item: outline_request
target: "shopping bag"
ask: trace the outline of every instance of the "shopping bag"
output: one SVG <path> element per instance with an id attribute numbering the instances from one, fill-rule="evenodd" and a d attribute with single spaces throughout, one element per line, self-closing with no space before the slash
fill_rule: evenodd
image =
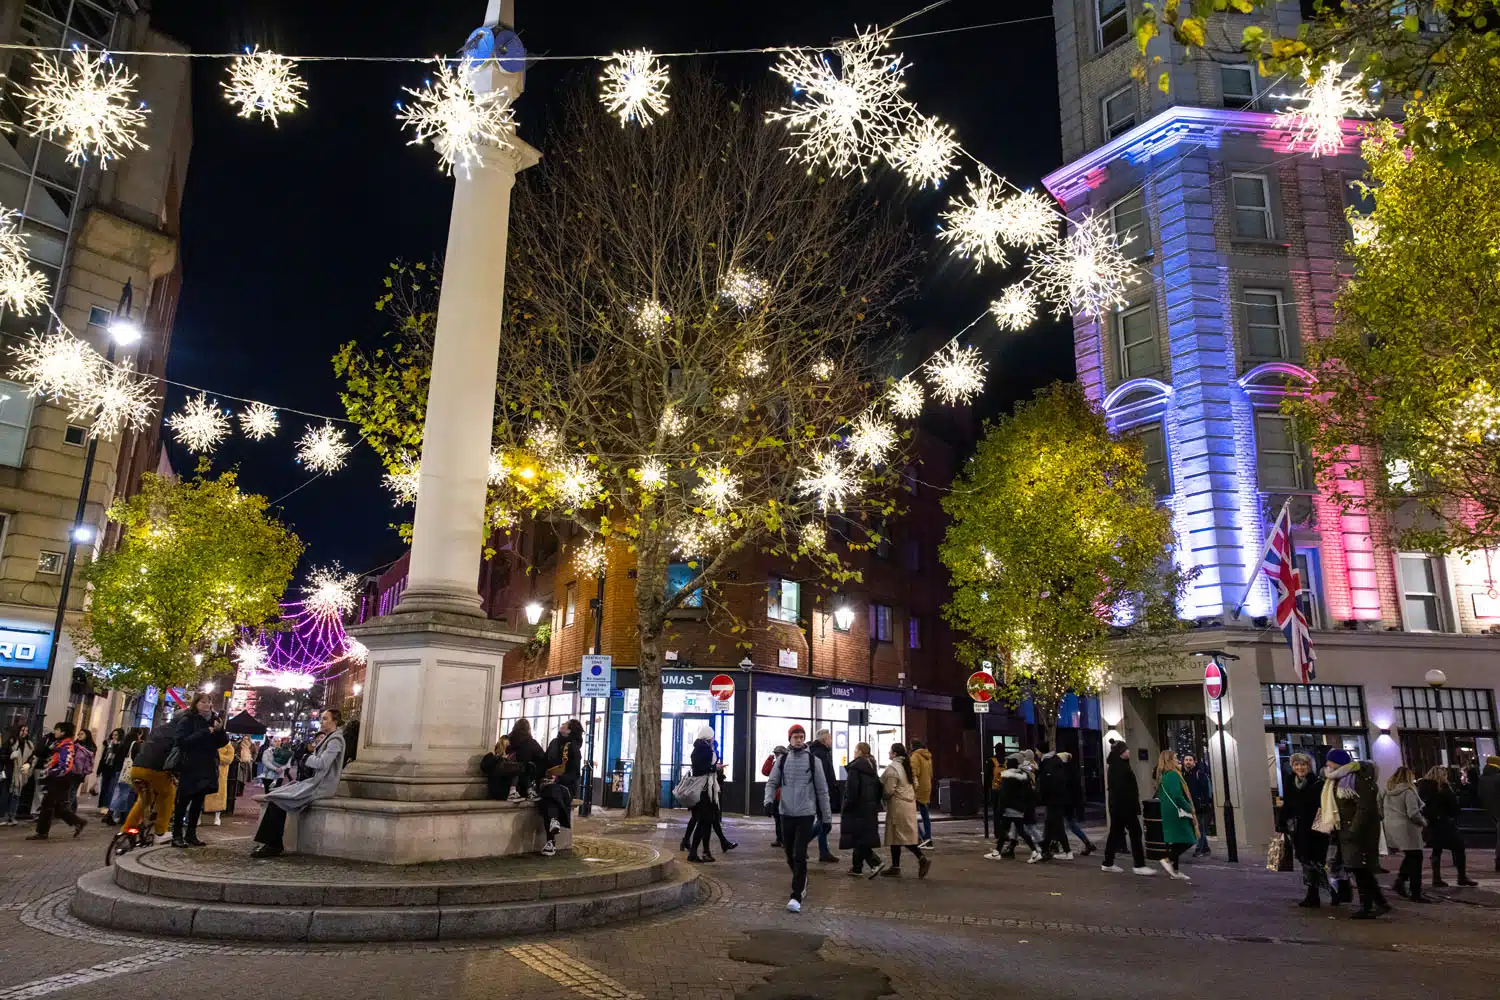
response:
<path id="1" fill-rule="evenodd" d="M 1293 849 L 1288 836 L 1284 834 L 1278 834 L 1268 845 L 1266 866 L 1269 871 L 1288 872 L 1293 870 Z"/>

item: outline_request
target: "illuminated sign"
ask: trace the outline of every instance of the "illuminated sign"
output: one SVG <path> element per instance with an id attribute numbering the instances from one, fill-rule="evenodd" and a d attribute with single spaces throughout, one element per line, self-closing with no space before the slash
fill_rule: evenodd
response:
<path id="1" fill-rule="evenodd" d="M 0 626 L 0 669 L 14 669 L 45 670 L 50 651 L 51 631 L 7 628 Z"/>

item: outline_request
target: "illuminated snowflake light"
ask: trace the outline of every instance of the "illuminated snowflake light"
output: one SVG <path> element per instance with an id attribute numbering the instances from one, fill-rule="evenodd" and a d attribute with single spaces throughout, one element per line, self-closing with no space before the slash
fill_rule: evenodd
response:
<path id="1" fill-rule="evenodd" d="M 267 685 L 252 685 L 256 686 L 271 686 L 282 692 L 297 690 L 310 690 L 317 682 L 317 678 L 309 672 L 289 670 L 281 670 L 272 674 Z"/>
<path id="2" fill-rule="evenodd" d="M 933 395 L 944 403 L 968 403 L 983 390 L 987 363 L 983 361 L 977 348 L 971 347 L 960 347 L 955 340 L 929 360 L 923 368 L 933 386 Z"/>
<path id="3" fill-rule="evenodd" d="M 929 184 L 937 188 L 952 171 L 960 148 L 951 127 L 944 125 L 935 117 L 926 117 L 909 124 L 896 140 L 887 155 L 892 166 L 906 177 L 908 183 L 925 189 Z"/>
<path id="4" fill-rule="evenodd" d="M 999 177 L 986 168 L 981 168 L 977 184 L 972 178 L 967 180 L 967 197 L 955 196 L 950 199 L 948 211 L 941 213 L 942 224 L 938 233 L 939 238 L 952 245 L 955 255 L 974 261 L 977 271 L 981 271 L 987 262 L 1004 267 L 1006 257 L 1001 241 L 1008 220 L 1003 208 L 1003 188 Z"/>
<path id="5" fill-rule="evenodd" d="M 859 479 L 852 467 L 845 466 L 835 452 L 823 452 L 816 455 L 812 468 L 803 470 L 803 476 L 796 484 L 798 491 L 802 494 L 816 497 L 819 510 L 842 511 L 846 501 L 858 495 Z"/>
<path id="6" fill-rule="evenodd" d="M 737 391 L 731 391 L 719 399 L 719 407 L 726 412 L 734 412 L 740 409 L 743 404 L 743 397 L 741 393 Z"/>
<path id="7" fill-rule="evenodd" d="M 399 455 L 396 467 L 384 475 L 383 483 L 394 494 L 397 503 L 402 505 L 414 503 L 417 498 L 420 479 L 420 459 L 413 459 L 406 453 Z"/>
<path id="8" fill-rule="evenodd" d="M 242 641 L 235 646 L 231 655 L 240 669 L 251 672 L 258 672 L 264 670 L 268 662 L 269 652 L 263 643 L 256 641 Z"/>
<path id="9" fill-rule="evenodd" d="M 823 355 L 815 360 L 810 367 L 809 371 L 813 379 L 818 382 L 827 382 L 833 379 L 836 372 L 836 366 L 833 360 Z"/>
<path id="10" fill-rule="evenodd" d="M 507 480 L 512 470 L 504 451 L 497 449 L 492 450 L 488 461 L 487 474 L 487 484 L 491 486 L 499 486 Z"/>
<path id="11" fill-rule="evenodd" d="M 666 89 L 669 82 L 669 71 L 648 48 L 616 53 L 610 56 L 601 79 L 602 84 L 601 99 L 608 110 L 619 117 L 622 128 L 632 121 L 644 126 L 651 124 L 654 116 L 662 116 L 669 110 Z"/>
<path id="12" fill-rule="evenodd" d="M 19 363 L 9 372 L 11 378 L 27 386 L 30 395 L 55 399 L 65 396 L 80 398 L 88 394 L 104 367 L 103 358 L 95 349 L 66 330 L 60 329 L 54 332 L 30 337 L 14 350 Z"/>
<path id="13" fill-rule="evenodd" d="M 891 411 L 898 416 L 907 419 L 913 419 L 920 415 L 925 399 L 924 391 L 919 383 L 913 378 L 909 376 L 898 381 L 892 386 L 887 395 Z"/>
<path id="14" fill-rule="evenodd" d="M 900 55 L 887 51 L 891 32 L 870 30 L 834 46 L 840 68 L 836 72 L 826 54 L 802 51 L 785 52 L 772 70 L 789 82 L 797 99 L 766 117 L 769 122 L 785 122 L 795 143 L 788 150 L 792 159 L 813 166 L 824 163 L 836 174 L 843 177 L 857 171 L 864 177 L 868 166 L 884 156 L 914 111 L 903 95 L 905 65 Z"/>
<path id="15" fill-rule="evenodd" d="M 296 447 L 296 457 L 302 464 L 319 473 L 333 472 L 343 467 L 353 447 L 346 443 L 342 432 L 329 422 L 318 428 L 308 427 Z"/>
<path id="16" fill-rule="evenodd" d="M 723 513 L 739 495 L 739 480 L 725 465 L 718 465 L 699 471 L 700 481 L 693 491 L 705 506 L 711 507 L 716 513 Z"/>
<path id="17" fill-rule="evenodd" d="M 631 312 L 634 317 L 637 331 L 647 337 L 656 337 L 666 332 L 671 327 L 671 317 L 667 310 L 656 300 L 648 300 L 637 306 L 631 307 Z"/>
<path id="18" fill-rule="evenodd" d="M 135 100 L 135 75 L 122 65 L 113 62 L 108 54 L 79 47 L 71 53 L 71 64 L 43 53 L 31 65 L 35 87 L 19 91 L 29 104 L 25 127 L 31 134 L 60 139 L 67 152 L 67 162 L 76 166 L 92 155 L 104 169 L 127 150 L 146 147 L 136 136 L 146 120 L 146 109 Z"/>
<path id="19" fill-rule="evenodd" d="M 561 437 L 558 431 L 546 423 L 540 423 L 527 435 L 526 445 L 539 455 L 548 456 L 557 451 L 561 443 Z"/>
<path id="20" fill-rule="evenodd" d="M 1023 284 L 1017 283 L 1006 288 L 1000 298 L 991 303 L 990 310 L 1000 327 L 1005 330 L 1018 331 L 1025 329 L 1038 319 L 1038 305 L 1030 288 Z"/>
<path id="21" fill-rule="evenodd" d="M 896 444 L 896 431 L 894 425 L 871 412 L 867 411 L 858 417 L 848 438 L 848 447 L 850 452 L 856 459 L 864 461 L 871 465 L 880 464 Z"/>
<path id="22" fill-rule="evenodd" d="M 439 56 L 436 60 L 436 77 L 419 90 L 403 88 L 414 100 L 409 106 L 398 103 L 398 115 L 403 127 L 413 127 L 414 137 L 407 145 L 430 142 L 439 155 L 441 169 L 450 175 L 461 168 L 467 177 L 474 165 L 483 166 L 482 148 L 488 146 L 505 148 L 511 146 L 516 124 L 508 93 L 504 88 L 489 94 L 476 92 L 466 63 L 455 68 Z"/>
<path id="23" fill-rule="evenodd" d="M 1306 85 L 1301 93 L 1282 99 L 1299 105 L 1278 113 L 1274 125 L 1292 131 L 1290 146 L 1307 145 L 1313 157 L 1341 151 L 1344 145 L 1344 121 L 1349 118 L 1370 115 L 1379 110 L 1379 104 L 1369 100 L 1362 73 L 1346 79 L 1341 76 L 1344 63 L 1330 61 L 1318 72 L 1310 69 Z"/>
<path id="24" fill-rule="evenodd" d="M 601 539 L 591 539 L 582 544 L 575 550 L 572 562 L 575 571 L 581 576 L 597 579 L 607 571 L 608 553 L 606 543 Z"/>
<path id="25" fill-rule="evenodd" d="M 768 367 L 763 350 L 753 349 L 740 356 L 739 365 L 739 372 L 745 377 L 749 378 L 758 377 L 766 373 Z"/>
<path id="26" fill-rule="evenodd" d="M 679 524 L 673 533 L 674 546 L 673 554 L 685 557 L 699 556 L 709 552 L 721 545 L 728 534 L 728 529 L 723 523 L 707 517 L 690 519 Z"/>
<path id="27" fill-rule="evenodd" d="M 43 308 L 48 302 L 46 277 L 32 266 L 26 251 L 26 236 L 20 231 L 21 213 L 0 208 L 0 304 L 20 316 L 26 316 Z"/>
<path id="28" fill-rule="evenodd" d="M 238 116 L 244 118 L 258 117 L 263 120 L 269 119 L 275 127 L 279 125 L 278 114 L 289 114 L 307 105 L 303 95 L 308 84 L 297 72 L 294 61 L 273 52 L 260 52 L 258 47 L 232 59 L 229 76 L 222 87 L 229 102 L 238 107 Z"/>
<path id="29" fill-rule="evenodd" d="M 279 417 L 274 408 L 262 402 L 252 402 L 238 417 L 242 433 L 248 438 L 258 441 L 275 435 L 279 428 Z"/>
<path id="30" fill-rule="evenodd" d="M 1126 305 L 1124 292 L 1135 279 L 1135 265 L 1123 255 L 1107 218 L 1100 215 L 1090 215 L 1074 225 L 1066 239 L 1054 241 L 1039 248 L 1030 259 L 1031 277 L 1040 296 L 1052 302 L 1056 316 L 1063 319 L 1070 312 L 1084 314 L 1097 320 L 1109 309 Z"/>
<path id="31" fill-rule="evenodd" d="M 1028 249 L 1056 238 L 1060 214 L 1048 198 L 1029 189 L 1024 192 L 1004 199 L 997 207 L 999 235 L 1001 239 L 1012 245 Z"/>
<path id="32" fill-rule="evenodd" d="M 597 498 L 601 488 L 600 475 L 582 456 L 574 456 L 553 470 L 555 491 L 565 504 L 570 507 L 589 506 Z"/>
<path id="33" fill-rule="evenodd" d="M 330 567 L 312 569 L 308 584 L 304 589 L 303 609 L 318 619 L 341 619 L 344 615 L 352 612 L 355 606 L 359 580 L 355 574 L 344 571 L 337 562 Z"/>
<path id="34" fill-rule="evenodd" d="M 684 414 L 680 412 L 674 404 L 668 404 L 664 409 L 660 419 L 659 426 L 663 435 L 669 438 L 680 436 L 686 428 L 687 418 Z"/>
<path id="35" fill-rule="evenodd" d="M 666 464 L 658 457 L 649 457 L 642 462 L 636 474 L 639 485 L 643 491 L 653 491 L 668 485 L 668 472 Z"/>
<path id="36" fill-rule="evenodd" d="M 801 546 L 808 551 L 824 551 L 827 546 L 827 529 L 825 523 L 818 521 L 812 521 L 805 524 L 802 529 L 800 535 Z"/>
<path id="37" fill-rule="evenodd" d="M 744 268 L 733 267 L 723 276 L 719 292 L 721 298 L 727 301 L 742 312 L 749 312 L 769 296 L 770 286 L 767 281 L 752 271 Z"/>
<path id="38" fill-rule="evenodd" d="M 198 396 L 189 398 L 183 410 L 166 419 L 166 424 L 174 433 L 178 441 L 195 454 L 210 453 L 229 433 L 231 428 L 228 416 L 215 403 L 211 403 L 201 391 Z"/>
<path id="39" fill-rule="evenodd" d="M 350 637 L 343 656 L 354 665 L 363 665 L 367 663 L 369 655 L 369 648 L 359 640 Z"/>
<path id="40" fill-rule="evenodd" d="M 123 428 L 141 432 L 158 417 L 157 405 L 160 401 L 149 379 L 138 377 L 128 359 L 111 367 L 101 366 L 97 375 L 77 397 L 69 416 L 70 420 L 92 419 L 89 436 L 110 439 Z"/>

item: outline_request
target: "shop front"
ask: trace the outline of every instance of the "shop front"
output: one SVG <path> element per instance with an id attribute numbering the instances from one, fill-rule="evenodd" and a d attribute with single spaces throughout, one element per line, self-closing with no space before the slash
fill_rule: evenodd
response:
<path id="1" fill-rule="evenodd" d="M 714 730 L 717 755 L 724 765 L 725 783 L 721 800 L 728 811 L 743 809 L 745 761 L 739 733 L 744 731 L 750 674 L 738 668 L 663 670 L 662 715 L 659 750 L 660 801 L 665 808 L 676 807 L 671 792 L 680 778 L 691 773 L 691 755 L 698 730 L 707 725 Z M 610 699 L 608 749 L 603 802 L 606 806 L 623 807 L 636 774 L 640 693 L 638 671 L 622 668 L 615 673 L 615 696 Z"/>
<path id="2" fill-rule="evenodd" d="M 902 690 L 844 684 L 816 678 L 756 675 L 752 724 L 754 733 L 752 811 L 758 811 L 763 798 L 765 779 L 760 770 L 778 746 L 785 746 L 790 726 L 800 723 L 811 741 L 819 730 L 828 729 L 833 737 L 833 757 L 837 780 L 842 780 L 857 743 L 868 742 L 879 767 L 885 766 L 892 744 L 905 743 L 904 694 Z"/>
<path id="3" fill-rule="evenodd" d="M 52 636 L 50 631 L 25 622 L 0 622 L 0 731 L 10 733 L 19 724 L 30 723 L 37 712 L 49 656 Z"/>

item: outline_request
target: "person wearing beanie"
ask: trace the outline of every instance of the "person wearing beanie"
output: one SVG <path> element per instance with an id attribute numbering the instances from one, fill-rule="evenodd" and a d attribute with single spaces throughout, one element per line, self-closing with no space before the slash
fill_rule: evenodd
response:
<path id="1" fill-rule="evenodd" d="M 1029 776 L 1020 767 L 1020 758 L 1010 755 L 1004 761 L 1004 765 L 995 782 L 996 847 L 984 856 L 987 860 L 1000 860 L 1014 857 L 1018 840 L 1024 840 L 1033 859 L 1040 860 L 1041 856 L 1027 826 L 1035 820 L 1036 795 Z"/>
<path id="2" fill-rule="evenodd" d="M 1337 747 L 1326 754 L 1323 792 L 1315 828 L 1325 832 L 1330 826 L 1342 868 L 1352 874 L 1360 896 L 1360 910 L 1351 916 L 1355 919 L 1372 919 L 1389 912 L 1390 908 L 1374 875 L 1379 863 L 1379 846 L 1382 819 L 1375 768 L 1372 763 L 1354 760 L 1346 750 Z"/>
<path id="3" fill-rule="evenodd" d="M 794 914 L 800 912 L 807 885 L 807 848 L 818 824 L 831 823 L 829 791 L 823 769 L 808 748 L 805 729 L 798 723 L 789 728 L 787 752 L 774 763 L 767 782 L 764 804 L 768 811 L 775 805 L 781 815 L 781 834 L 787 862 L 792 874 L 792 888 L 786 909 Z"/>
<path id="4" fill-rule="evenodd" d="M 715 757 L 713 728 L 705 723 L 697 732 L 690 759 L 693 777 L 704 776 L 708 779 L 703 793 L 693 807 L 690 822 L 683 839 L 689 848 L 688 861 L 694 863 L 715 861 L 710 851 L 710 840 L 719 811 L 719 769 Z"/>
<path id="5" fill-rule="evenodd" d="M 1140 819 L 1141 799 L 1138 783 L 1130 762 L 1128 747 L 1124 741 L 1112 740 L 1107 758 L 1106 776 L 1107 782 L 1107 803 L 1109 824 L 1101 870 L 1114 873 L 1123 873 L 1123 869 L 1115 864 L 1116 851 L 1125 849 L 1128 838 L 1135 875 L 1151 876 L 1155 873 L 1146 863 Z"/>
<path id="6" fill-rule="evenodd" d="M 1490 755 L 1485 758 L 1485 765 L 1479 780 L 1479 798 L 1481 806 L 1487 814 L 1492 825 L 1496 827 L 1497 835 L 1496 840 L 1495 871 L 1500 872 L 1500 756 Z"/>

